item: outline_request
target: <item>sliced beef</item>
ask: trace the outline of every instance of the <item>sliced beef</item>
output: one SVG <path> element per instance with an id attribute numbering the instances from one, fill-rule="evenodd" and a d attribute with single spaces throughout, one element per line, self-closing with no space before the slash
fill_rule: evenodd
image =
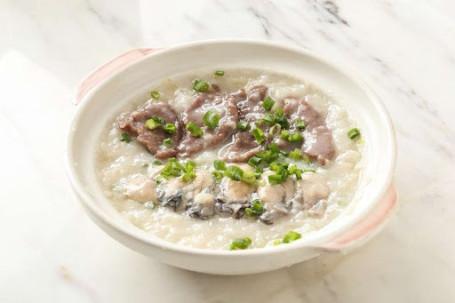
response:
<path id="1" fill-rule="evenodd" d="M 167 103 L 159 101 L 155 101 L 133 112 L 128 116 L 121 119 L 118 124 L 118 127 L 130 135 L 136 137 L 137 142 L 143 145 L 158 159 L 164 159 L 176 156 L 178 152 L 176 148 L 182 137 L 182 124 L 177 114 L 171 106 Z M 154 130 L 149 130 L 145 125 L 145 121 L 155 116 L 160 117 L 167 123 L 174 123 L 177 128 L 176 132 L 172 135 L 167 134 L 162 127 L 155 128 Z M 170 148 L 165 147 L 162 143 L 166 138 L 171 138 L 173 144 Z"/>
<path id="2" fill-rule="evenodd" d="M 179 156 L 183 158 L 189 157 L 204 149 L 216 147 L 229 139 L 236 130 L 236 126 L 238 121 L 238 113 L 236 103 L 238 99 L 238 93 L 231 94 L 231 93 L 224 94 L 214 93 L 201 93 L 196 99 L 182 114 L 181 118 L 185 125 L 191 122 L 198 124 L 204 132 L 204 135 L 198 138 L 192 136 L 190 132 L 185 129 L 183 139 L 178 146 Z M 203 115 L 210 110 L 216 112 L 220 116 L 219 126 L 212 130 L 203 123 Z"/>
<path id="3" fill-rule="evenodd" d="M 286 114 L 290 119 L 291 130 L 297 131 L 299 130 L 292 129 L 296 120 L 301 119 L 305 121 L 306 127 L 303 133 L 304 139 L 305 139 L 301 150 L 310 157 L 315 158 L 323 165 L 325 165 L 326 161 L 333 159 L 335 152 L 335 145 L 334 147 L 332 132 L 327 128 L 324 117 L 314 110 L 304 99 L 288 98 L 284 100 L 284 110 Z"/>
<path id="4" fill-rule="evenodd" d="M 267 91 L 267 87 L 263 85 L 253 86 L 247 93 L 245 93 L 237 98 L 241 101 L 236 102 L 239 114 L 239 120 L 249 122 L 252 128 L 254 122 L 263 117 L 266 112 L 262 106 L 262 102 L 265 98 Z M 251 157 L 257 154 L 261 150 L 261 146 L 256 141 L 254 137 L 250 131 L 239 131 L 234 135 L 233 142 L 222 156 L 223 160 L 230 162 L 245 162 Z M 264 131 L 267 127 L 264 123 L 261 127 Z"/>

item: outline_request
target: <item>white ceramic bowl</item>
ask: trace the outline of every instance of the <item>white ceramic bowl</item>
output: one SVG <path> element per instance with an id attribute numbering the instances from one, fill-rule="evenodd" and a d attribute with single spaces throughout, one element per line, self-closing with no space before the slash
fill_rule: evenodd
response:
<path id="1" fill-rule="evenodd" d="M 136 49 L 119 56 L 91 74 L 80 86 L 78 98 L 82 100 L 74 117 L 69 135 L 68 150 L 68 163 L 69 177 L 75 193 L 89 215 L 103 230 L 123 244 L 139 252 L 171 265 L 195 271 L 218 274 L 243 274 L 267 271 L 291 265 L 312 258 L 325 251 L 342 251 L 362 244 L 379 230 L 395 208 L 397 196 L 392 183 L 396 156 L 396 145 L 392 125 L 384 107 L 366 84 L 351 73 L 333 63 L 303 49 L 270 42 L 221 40 L 190 43 L 159 50 L 147 49 Z M 218 69 L 230 67 L 259 68 L 282 72 L 303 78 L 342 101 L 357 121 L 365 140 L 366 152 L 363 160 L 364 170 L 359 190 L 350 209 L 317 232 L 288 245 L 240 251 L 225 251 L 190 248 L 164 241 L 137 228 L 123 218 L 116 212 L 102 192 L 95 170 L 95 147 L 101 131 L 122 105 L 149 90 L 150 84 L 163 78 L 183 72 L 200 68 Z"/>

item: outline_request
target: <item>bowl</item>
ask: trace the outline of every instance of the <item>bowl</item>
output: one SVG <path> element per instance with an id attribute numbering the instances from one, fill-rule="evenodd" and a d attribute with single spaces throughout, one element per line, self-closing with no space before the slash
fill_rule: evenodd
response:
<path id="1" fill-rule="evenodd" d="M 215 274 L 247 274 L 268 271 L 284 267 L 310 259 L 324 252 L 345 252 L 364 243 L 380 230 L 397 207 L 397 193 L 392 183 L 396 158 L 396 146 L 393 128 L 385 108 L 370 87 L 363 81 L 345 68 L 305 49 L 271 42 L 238 40 L 197 41 L 164 49 L 134 49 L 119 56 L 93 72 L 81 84 L 77 95 L 78 105 L 69 131 L 67 161 L 69 178 L 76 197 L 92 220 L 108 234 L 129 248 L 168 264 L 193 271 Z M 291 244 L 239 251 L 227 251 L 193 248 L 171 243 L 140 230 L 121 216 L 111 205 L 103 193 L 95 171 L 95 150 L 98 137 L 106 124 L 124 104 L 149 92 L 150 84 L 161 79 L 187 71 L 203 68 L 217 69 L 221 67 L 258 68 L 277 71 L 303 78 L 342 101 L 362 129 L 366 153 L 363 158 L 364 171 L 353 203 L 339 216 L 323 228 Z"/>

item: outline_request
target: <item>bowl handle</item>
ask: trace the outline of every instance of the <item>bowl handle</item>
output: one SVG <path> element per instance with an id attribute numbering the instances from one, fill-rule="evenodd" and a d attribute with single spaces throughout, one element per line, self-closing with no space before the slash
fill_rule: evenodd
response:
<path id="1" fill-rule="evenodd" d="M 377 233 L 379 232 L 393 213 L 398 203 L 398 194 L 393 182 L 388 189 L 381 202 L 364 218 L 348 230 L 325 243 L 314 247 L 315 248 L 324 252 L 343 252 L 361 245 L 373 237 Z"/>
<path id="2" fill-rule="evenodd" d="M 131 64 L 148 55 L 159 50 L 159 48 L 136 48 L 128 51 L 120 55 L 109 61 L 94 71 L 85 78 L 79 85 L 77 90 L 76 99 L 76 104 L 80 103 L 82 99 L 86 96 L 88 92 L 98 85 L 104 79 L 121 68 Z"/>

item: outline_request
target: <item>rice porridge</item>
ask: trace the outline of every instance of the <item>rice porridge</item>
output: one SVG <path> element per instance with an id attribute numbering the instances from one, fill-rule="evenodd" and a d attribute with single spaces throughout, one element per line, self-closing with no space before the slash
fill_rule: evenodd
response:
<path id="1" fill-rule="evenodd" d="M 186 246 L 210 249 L 248 249 L 287 244 L 322 228 L 343 212 L 356 193 L 362 169 L 361 160 L 364 152 L 356 122 L 342 105 L 307 81 L 274 72 L 254 70 L 226 69 L 222 71 L 193 72 L 166 79 L 151 86 L 150 99 L 136 100 L 126 105 L 106 126 L 101 135 L 96 157 L 96 169 L 105 194 L 118 212 L 137 227 L 157 237 Z"/>

